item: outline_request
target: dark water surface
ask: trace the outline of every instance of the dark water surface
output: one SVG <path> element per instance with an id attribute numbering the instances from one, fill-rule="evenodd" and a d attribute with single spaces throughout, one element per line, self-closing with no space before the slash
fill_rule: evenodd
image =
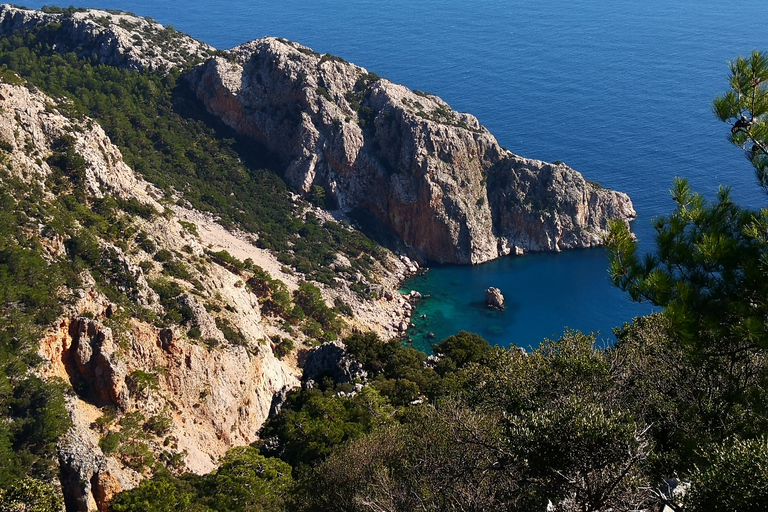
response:
<path id="1" fill-rule="evenodd" d="M 267 35 L 284 37 L 342 57 L 394 81 L 441 96 L 457 110 L 471 112 L 495 134 L 501 144 L 524 157 L 564 161 L 590 179 L 630 194 L 640 215 L 633 227 L 645 249 L 653 248 L 652 218 L 672 210 L 668 192 L 674 176 L 686 176 L 697 190 L 713 198 L 719 184 L 731 185 L 736 201 L 751 207 L 767 206 L 766 198 L 756 185 L 749 163 L 725 140 L 729 128 L 715 119 L 709 106 L 713 98 L 727 89 L 728 61 L 755 49 L 768 50 L 768 9 L 765 0 L 742 0 L 736 4 L 719 0 L 544 0 L 537 2 L 517 0 L 362 0 L 206 1 L 90 0 L 89 6 L 126 10 L 152 17 L 222 49 Z M 649 306 L 632 304 L 608 282 L 604 250 L 593 250 L 503 260 L 472 268 L 443 267 L 405 285 L 433 295 L 418 311 L 429 316 L 420 329 L 435 332 L 437 340 L 460 329 L 476 330 L 495 343 L 531 345 L 567 326 L 588 331 L 599 330 L 609 340 L 611 328 L 649 310 Z M 512 305 L 504 314 L 490 314 L 478 305 L 488 284 L 500 287 Z M 419 345 L 430 342 L 416 333 Z M 32 2 L 30 8 L 51 2 Z"/>

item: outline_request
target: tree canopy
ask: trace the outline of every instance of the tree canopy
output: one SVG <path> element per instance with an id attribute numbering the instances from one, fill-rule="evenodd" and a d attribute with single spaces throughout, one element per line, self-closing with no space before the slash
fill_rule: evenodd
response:
<path id="1" fill-rule="evenodd" d="M 768 191 L 768 52 L 753 51 L 749 57 L 740 56 L 734 61 L 729 63 L 731 74 L 729 81 L 731 90 L 716 98 L 713 103 L 713 110 L 719 119 L 732 125 L 729 140 L 743 149 L 756 170 L 757 177 L 762 187 Z"/>

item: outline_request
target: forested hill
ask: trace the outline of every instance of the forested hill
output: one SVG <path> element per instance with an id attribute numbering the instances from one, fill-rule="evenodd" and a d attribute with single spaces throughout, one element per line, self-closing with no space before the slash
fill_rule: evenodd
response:
<path id="1" fill-rule="evenodd" d="M 658 221 L 659 245 L 653 257 L 641 259 L 621 213 L 608 238 L 614 280 L 635 298 L 663 306 L 665 313 L 637 319 L 619 330 L 615 347 L 597 351 L 593 336 L 570 331 L 530 352 L 493 347 L 477 335 L 461 332 L 437 344 L 431 357 L 407 347 L 400 336 L 408 324 L 412 304 L 396 289 L 419 265 L 384 248 L 326 210 L 343 204 L 329 178 L 344 178 L 330 160 L 321 165 L 306 189 L 283 180 L 312 174 L 236 123 L 216 113 L 211 99 L 230 100 L 232 82 L 207 99 L 189 89 L 195 74 L 219 80 L 246 61 L 260 63 L 253 47 L 268 46 L 280 72 L 312 62 L 320 72 L 348 70 L 349 95 L 332 83 L 311 83 L 298 106 L 283 106 L 281 122 L 298 121 L 326 136 L 345 107 L 354 125 L 341 132 L 360 135 L 361 155 L 386 161 L 386 148 L 372 146 L 379 127 L 394 137 L 396 121 L 437 141 L 458 134 L 468 149 L 479 140 L 493 164 L 486 177 L 462 184 L 458 156 L 447 150 L 424 156 L 423 176 L 440 176 L 439 190 L 480 189 L 493 181 L 520 196 L 527 215 L 577 204 L 588 194 L 609 198 L 569 168 L 507 156 L 471 117 L 459 117 L 437 98 L 420 96 L 339 60 L 282 40 L 260 41 L 224 54 L 173 30 L 126 13 L 50 8 L 44 12 L 1 6 L 0 15 L 0 269 L 0 510 L 202 511 L 641 510 L 731 511 L 768 509 L 767 288 L 768 212 L 741 211 L 725 193 L 711 205 L 679 181 L 671 215 Z M 766 112 L 743 98 L 766 98 L 768 57 L 760 53 L 734 66 L 734 92 L 717 100 L 715 109 L 764 176 Z M 577 183 L 573 203 L 546 203 L 547 182 L 539 177 Z M 497 222 L 512 222 L 473 195 L 470 207 Z M 413 184 L 384 165 L 380 174 L 400 183 L 403 198 Z M 384 108 L 397 94 L 408 102 Z M 391 242 L 393 225 L 379 231 Z M 376 224 L 375 212 L 359 217 Z"/>

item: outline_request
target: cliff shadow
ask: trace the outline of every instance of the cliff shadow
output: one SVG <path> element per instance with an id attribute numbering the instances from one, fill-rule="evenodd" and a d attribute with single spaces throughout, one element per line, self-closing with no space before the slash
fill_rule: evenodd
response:
<path id="1" fill-rule="evenodd" d="M 246 136 L 239 133 L 212 114 L 208 112 L 204 105 L 187 85 L 185 78 L 181 77 L 172 92 L 173 111 L 181 117 L 201 122 L 214 131 L 215 137 L 222 140 L 231 140 L 235 142 L 230 146 L 249 170 L 266 169 L 274 173 L 284 179 L 284 165 L 277 156 L 260 143 Z"/>

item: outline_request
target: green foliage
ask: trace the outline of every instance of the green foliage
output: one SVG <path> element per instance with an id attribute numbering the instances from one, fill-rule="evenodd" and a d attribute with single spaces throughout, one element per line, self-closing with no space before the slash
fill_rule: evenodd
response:
<path id="1" fill-rule="evenodd" d="M 447 338 L 441 342 L 434 345 L 433 350 L 438 356 L 443 356 L 439 362 L 437 368 L 438 373 L 442 375 L 463 367 L 470 363 L 478 363 L 482 362 L 487 358 L 493 355 L 494 351 L 490 344 L 483 338 L 476 334 L 465 331 L 460 332 Z"/>
<path id="2" fill-rule="evenodd" d="M 564 510 L 640 510 L 646 497 L 639 491 L 640 475 L 638 462 L 643 456 L 641 444 L 629 417 L 574 400 L 547 405 L 544 409 L 511 416 L 502 415 L 498 410 L 474 409 L 452 400 L 411 408 L 405 423 L 376 431 L 344 445 L 318 466 L 305 480 L 301 499 L 309 511 L 412 510 L 495 510 L 504 511 L 545 510 L 550 499 Z"/>
<path id="3" fill-rule="evenodd" d="M 298 290 L 294 291 L 293 299 L 298 309 L 291 313 L 297 321 L 303 318 L 303 328 L 310 337 L 325 341 L 336 339 L 344 324 L 335 311 L 327 306 L 318 287 L 308 282 L 302 282 Z"/>
<path id="4" fill-rule="evenodd" d="M 4 413 L 3 425 L 0 429 L 0 454 L 3 458 L 4 462 L 0 471 L 0 488 L 14 483 L 15 479 L 25 474 L 48 478 L 55 474 L 54 458 L 56 441 L 71 425 L 63 394 L 63 383 L 57 381 L 45 382 L 34 376 L 24 376 L 24 362 L 7 357 L 0 373 L 0 403 L 3 407 Z"/>
<path id="5" fill-rule="evenodd" d="M 299 464 L 311 464 L 329 455 L 333 448 L 350 439 L 357 438 L 392 420 L 393 410 L 375 389 L 367 388 L 350 398 L 336 396 L 332 387 L 325 394 L 319 390 L 295 390 L 290 393 L 279 414 L 266 420 L 259 437 L 268 440 L 272 437 L 278 446 L 269 443 L 269 453 L 275 454 L 295 467 Z"/>
<path id="6" fill-rule="evenodd" d="M 616 284 L 629 292 L 633 300 L 646 300 L 665 308 L 665 313 L 690 349 L 706 355 L 713 355 L 748 350 L 759 347 L 768 348 L 768 329 L 764 321 L 768 308 L 765 298 L 768 294 L 767 268 L 768 248 L 761 228 L 768 217 L 768 211 L 754 212 L 741 209 L 731 201 L 728 189 L 721 189 L 716 203 L 708 205 L 700 194 L 693 194 L 685 180 L 677 179 L 672 194 L 677 207 L 671 215 L 656 220 L 657 251 L 641 261 L 637 254 L 637 245 L 630 237 L 626 226 L 614 222 L 607 244 L 611 253 L 611 273 Z"/>
<path id="7" fill-rule="evenodd" d="M 374 333 L 361 334 L 355 333 L 343 339 L 348 351 L 357 360 L 362 363 L 371 380 L 371 385 L 395 404 L 401 406 L 406 405 L 424 395 L 435 396 L 441 394 L 443 390 L 437 374 L 433 369 L 425 366 L 426 355 L 414 349 L 404 347 L 400 340 L 394 339 L 384 342 Z"/>
<path id="8" fill-rule="evenodd" d="M 279 459 L 263 457 L 254 447 L 239 447 L 229 451 L 216 471 L 204 476 L 188 474 L 176 479 L 166 472 L 160 472 L 154 478 L 145 480 L 135 489 L 117 494 L 110 508 L 115 512 L 175 512 L 181 510 L 193 512 L 279 512 L 287 510 L 285 500 L 294 486 L 291 467 Z"/>
<path id="9" fill-rule="evenodd" d="M 328 200 L 326 192 L 323 187 L 318 185 L 313 185 L 312 189 L 308 198 L 309 202 L 314 205 L 320 208 L 326 208 Z"/>
<path id="10" fill-rule="evenodd" d="M 717 443 L 732 435 L 752 437 L 768 428 L 764 395 L 768 372 L 765 355 L 768 344 L 768 329 L 765 322 L 768 312 L 768 246 L 765 229 L 768 210 L 754 212 L 741 209 L 731 201 L 727 191 L 721 191 L 717 203 L 707 204 L 700 194 L 693 194 L 685 181 L 678 179 L 672 192 L 677 208 L 670 216 L 657 221 L 657 251 L 641 261 L 625 227 L 614 224 L 608 242 L 613 280 L 636 300 L 647 300 L 663 307 L 667 333 L 656 348 L 643 342 L 631 330 L 627 337 L 636 348 L 656 352 L 659 356 L 646 368 L 641 368 L 638 382 L 656 391 L 640 402 L 653 426 L 664 459 L 672 466 L 687 470 L 698 458 L 697 449 L 704 444 Z M 678 389 L 664 389 L 651 382 L 652 374 L 668 376 Z M 642 396 L 635 388 L 632 396 Z M 663 390 L 663 399 L 657 394 Z"/>
<path id="11" fill-rule="evenodd" d="M 230 255 L 228 251 L 224 250 L 217 252 L 206 252 L 214 262 L 226 268 L 236 274 L 239 274 L 245 270 L 245 263 Z"/>
<path id="12" fill-rule="evenodd" d="M 737 437 L 726 440 L 724 443 L 708 447 L 703 455 L 706 460 L 706 464 L 696 468 L 690 478 L 693 483 L 690 495 L 686 500 L 686 512 L 728 512 L 740 510 L 759 510 L 764 508 L 768 502 L 768 438 L 763 436 L 752 440 L 744 440 Z"/>
<path id="13" fill-rule="evenodd" d="M 246 345 L 246 339 L 240 330 L 235 327 L 225 318 L 217 317 L 215 320 L 217 328 L 222 332 L 225 338 L 229 343 L 237 345 Z"/>
<path id="14" fill-rule="evenodd" d="M 211 509 L 192 507 L 196 500 L 196 496 L 182 487 L 175 484 L 172 480 L 156 478 L 143 480 L 136 489 L 118 494 L 111 504 L 111 509 L 115 512 L 172 512 L 182 510 L 197 510 L 201 512 Z"/>
<path id="15" fill-rule="evenodd" d="M 293 341 L 289 338 L 282 338 L 278 337 L 278 341 L 274 345 L 273 351 L 275 355 L 280 359 L 291 353 L 295 349 Z"/>
<path id="16" fill-rule="evenodd" d="M 739 56 L 736 61 L 729 63 L 731 74 L 729 81 L 731 90 L 713 101 L 713 110 L 718 118 L 732 126 L 729 138 L 732 143 L 742 148 L 755 169 L 759 183 L 768 190 L 768 52 L 753 51 L 749 57 Z"/>
<path id="17" fill-rule="evenodd" d="M 120 434 L 116 432 L 109 432 L 99 440 L 99 446 L 105 454 L 109 455 L 115 452 L 120 444 L 121 438 Z"/>
<path id="18" fill-rule="evenodd" d="M 216 471 L 202 478 L 197 487 L 203 502 L 214 511 L 241 512 L 251 511 L 278 512 L 285 510 L 285 497 L 293 486 L 292 467 L 279 459 L 263 457 L 254 447 L 239 447 L 229 451 Z"/>
<path id="19" fill-rule="evenodd" d="M 19 511 L 32 512 L 60 512 L 63 508 L 63 501 L 59 493 L 55 487 L 42 481 L 27 477 L 25 477 L 13 483 L 8 489 L 0 489 L 0 512 L 15 512 Z"/>

